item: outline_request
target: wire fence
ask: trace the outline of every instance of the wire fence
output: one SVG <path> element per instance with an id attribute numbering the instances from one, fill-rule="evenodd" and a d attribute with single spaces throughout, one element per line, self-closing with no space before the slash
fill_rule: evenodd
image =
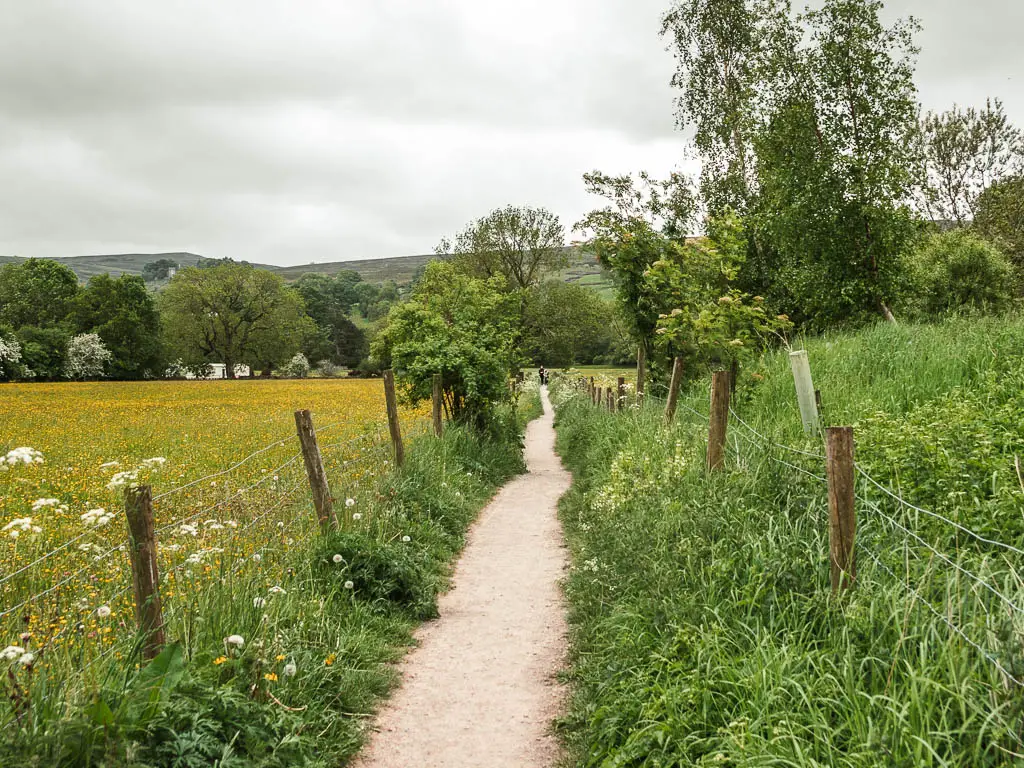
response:
<path id="1" fill-rule="evenodd" d="M 983 535 L 948 516 L 913 503 L 868 472 L 860 463 L 853 463 L 857 482 L 854 495 L 861 509 L 855 551 L 864 553 L 887 578 L 889 583 L 900 588 L 908 601 L 921 607 L 997 669 L 1006 683 L 1024 687 L 1024 677 L 1014 672 L 995 641 L 1001 636 L 1014 635 L 1021 625 L 1013 619 L 1024 613 L 1024 598 L 996 582 L 999 578 L 1022 590 L 1022 564 L 1015 556 L 1024 556 L 1024 548 Z M 826 454 L 777 442 L 743 419 L 733 408 L 728 409 L 730 420 L 737 428 L 730 431 L 735 455 L 740 460 L 747 449 L 757 457 L 798 474 L 817 497 L 813 509 L 825 509 L 829 483 L 828 474 L 821 474 L 826 464 Z M 973 549 L 958 547 L 955 552 L 943 551 L 940 538 L 930 542 L 927 532 L 919 529 L 906 513 L 915 513 L 954 533 L 965 535 L 977 545 Z M 711 415 L 680 401 L 677 408 L 694 418 L 693 424 L 708 425 Z M 900 577 L 877 550 L 900 553 L 905 576 Z M 928 596 L 928 584 L 946 587 L 939 608 Z M 974 618 L 962 625 L 953 619 L 955 613 L 963 614 L 969 602 Z M 970 585 L 966 596 L 960 586 Z M 954 595 L 960 604 L 951 603 Z"/>
<path id="2" fill-rule="evenodd" d="M 295 432 L 269 442 L 223 468 L 160 491 L 151 497 L 165 625 L 185 624 L 196 601 L 209 591 L 221 588 L 226 578 L 262 561 L 265 572 L 274 572 L 266 566 L 282 567 L 290 552 L 308 545 L 321 528 L 311 500 L 311 486 Z M 0 637 L 19 637 L 30 664 L 46 663 L 48 678 L 65 681 L 49 688 L 38 705 L 57 706 L 70 677 L 82 677 L 112 658 L 137 658 L 140 637 L 134 618 L 133 580 L 127 538 L 115 522 L 121 513 L 103 514 L 103 518 L 44 552 L 23 546 L 24 562 L 16 562 L 0 575 Z M 337 504 L 358 509 L 360 518 L 373 507 L 372 489 L 393 462 L 393 448 L 386 423 L 340 421 L 316 428 L 318 456 Z M 404 425 L 404 439 L 414 441 L 428 433 L 430 423 L 419 417 Z M 18 723 L 15 710 L 3 727 Z"/>

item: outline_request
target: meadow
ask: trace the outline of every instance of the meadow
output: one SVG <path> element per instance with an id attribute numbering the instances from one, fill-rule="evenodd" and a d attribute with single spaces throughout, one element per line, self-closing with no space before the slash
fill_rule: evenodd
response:
<path id="1" fill-rule="evenodd" d="M 176 382 L 4 385 L 0 399 L 1 453 L 26 445 L 41 453 L 43 463 L 15 464 L 0 473 L 3 536 L 0 540 L 0 644 L 9 673 L 1 685 L 9 706 L 0 705 L 0 727 L 16 728 L 28 753 L 46 754 L 38 739 L 59 739 L 52 748 L 71 765 L 83 755 L 93 760 L 93 735 L 66 740 L 66 730 L 98 695 L 115 718 L 127 717 L 118 707 L 140 667 L 122 499 L 124 482 L 152 484 L 167 635 L 189 664 L 201 658 L 221 683 L 256 667 L 257 688 L 283 683 L 275 697 L 287 694 L 286 677 L 294 674 L 298 646 L 311 647 L 301 665 L 327 672 L 337 658 L 360 680 L 346 695 L 362 709 L 386 689 L 390 674 L 378 666 L 392 659 L 414 621 L 429 615 L 449 561 L 461 544 L 461 531 L 494 486 L 520 465 L 515 442 L 490 448 L 453 428 L 442 442 L 427 436 L 427 406 L 401 411 L 410 453 L 406 471 L 394 471 L 386 427 L 383 391 L 380 380 L 305 380 L 297 381 Z M 295 432 L 293 410 L 312 409 L 329 482 L 343 526 L 324 553 Z M 292 625 L 296 615 L 308 628 L 326 620 L 325 606 L 343 601 L 334 626 L 323 627 L 330 644 Z M 85 719 L 104 733 L 102 750 L 125 739 L 111 739 L 110 722 Z M 253 641 L 254 660 L 225 639 L 237 635 Z M 359 740 L 350 722 L 340 749 L 351 752 Z M 120 680 L 120 693 L 109 691 L 110 682 Z M 397 602 L 393 617 L 382 608 Z M 338 591 L 322 591 L 324 579 Z M 422 499 L 424 484 L 434 498 Z"/>
<path id="2" fill-rule="evenodd" d="M 564 385 L 556 393 L 560 453 L 577 478 L 561 509 L 575 563 L 566 587 L 571 606 L 573 706 L 563 726 L 578 765 L 1009 766 L 1023 761 L 1024 669 L 1021 654 L 1024 494 L 1019 457 L 1024 431 L 1024 320 L 957 319 L 930 326 L 885 326 L 797 342 L 807 348 L 826 425 L 853 424 L 857 464 L 857 586 L 835 597 L 829 588 L 827 501 L 821 438 L 803 434 L 787 357 L 781 350 L 747 366 L 733 403 L 725 471 L 709 475 L 704 468 L 708 405 L 707 380 L 699 379 L 685 395 L 673 425 L 662 425 L 661 400 L 651 397 L 646 407 L 610 415 Z"/>

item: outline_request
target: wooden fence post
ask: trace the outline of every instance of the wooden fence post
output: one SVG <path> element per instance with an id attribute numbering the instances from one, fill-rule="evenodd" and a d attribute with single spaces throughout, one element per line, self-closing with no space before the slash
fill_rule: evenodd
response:
<path id="1" fill-rule="evenodd" d="M 395 462 L 400 468 L 404 463 L 404 446 L 401 433 L 398 411 L 393 369 L 384 370 L 383 377 L 390 435 L 394 446 Z"/>
<path id="2" fill-rule="evenodd" d="M 150 661 L 160 653 L 165 641 L 157 562 L 157 552 L 153 514 L 151 487 L 144 485 L 128 487 L 125 492 L 125 510 L 129 531 L 129 551 L 131 563 L 137 623 L 143 638 L 142 657 Z"/>
<path id="3" fill-rule="evenodd" d="M 642 342 L 638 346 L 637 365 L 636 402 L 638 406 L 642 406 L 645 392 L 646 367 L 647 363 L 646 354 L 646 345 Z"/>
<path id="4" fill-rule="evenodd" d="M 790 352 L 789 356 L 803 425 L 805 433 L 812 434 L 818 431 L 819 426 L 815 395 L 807 353 L 805 350 Z"/>
<path id="5" fill-rule="evenodd" d="M 826 430 L 826 471 L 828 483 L 829 535 L 831 587 L 834 592 L 847 589 L 853 585 L 856 577 L 856 568 L 854 547 L 856 524 L 855 511 L 854 456 L 853 427 L 833 427 Z"/>
<path id="6" fill-rule="evenodd" d="M 307 410 L 297 410 L 294 415 L 298 437 L 321 533 L 326 533 L 338 527 L 338 521 L 333 505 L 333 499 L 330 492 L 312 420 L 311 412 Z M 346 526 L 349 521 L 346 512 Z"/>
<path id="7" fill-rule="evenodd" d="M 626 405 L 626 388 L 625 377 L 621 376 L 617 378 L 617 410 L 622 411 Z"/>
<path id="8" fill-rule="evenodd" d="M 432 415 L 434 432 L 437 437 L 441 437 L 443 433 L 442 414 L 442 399 L 443 395 L 442 382 L 442 375 L 438 373 L 433 375 L 432 408 Z"/>
<path id="9" fill-rule="evenodd" d="M 667 426 L 672 423 L 676 412 L 679 392 L 681 387 L 683 370 L 683 357 L 675 357 L 674 360 L 667 401 L 664 416 L 664 422 Z"/>
<path id="10" fill-rule="evenodd" d="M 712 381 L 710 407 L 709 432 L 707 454 L 707 470 L 716 471 L 721 469 L 724 463 L 730 394 L 730 371 L 714 371 Z"/>

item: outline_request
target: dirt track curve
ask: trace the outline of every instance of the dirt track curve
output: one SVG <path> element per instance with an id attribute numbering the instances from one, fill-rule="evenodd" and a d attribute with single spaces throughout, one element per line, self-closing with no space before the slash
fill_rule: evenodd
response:
<path id="1" fill-rule="evenodd" d="M 440 599 L 440 618 L 423 626 L 417 634 L 418 645 L 402 663 L 403 683 L 380 713 L 367 746 L 355 765 L 360 768 L 550 768 L 559 757 L 558 741 L 551 731 L 552 720 L 561 712 L 564 691 L 555 678 L 565 659 L 566 628 L 560 583 L 568 560 L 556 514 L 556 504 L 571 482 L 554 451 L 553 413 L 545 387 L 542 391 L 545 415 L 529 424 L 526 434 L 527 473 L 507 484 L 484 510 L 469 534 L 467 545 L 454 575 L 453 589 Z"/>

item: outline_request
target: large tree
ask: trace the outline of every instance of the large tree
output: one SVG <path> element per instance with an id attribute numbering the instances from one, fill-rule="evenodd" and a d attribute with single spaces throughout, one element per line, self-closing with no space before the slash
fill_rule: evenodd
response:
<path id="1" fill-rule="evenodd" d="M 468 274 L 485 279 L 499 276 L 505 279 L 509 288 L 513 290 L 535 287 L 548 275 L 568 264 L 565 249 L 565 232 L 557 216 L 543 208 L 509 206 L 496 210 L 472 223 L 456 236 L 454 242 L 443 240 L 436 250 L 440 254 L 454 253 L 456 263 Z"/>
<path id="2" fill-rule="evenodd" d="M 989 186 L 1002 179 L 1024 171 L 1024 133 L 1008 121 L 1002 102 L 998 99 L 988 99 L 983 109 L 955 107 L 943 113 L 929 112 L 921 118 L 919 138 L 924 165 L 922 184 L 918 194 L 920 204 L 928 218 L 953 222 L 960 226 L 967 224 L 977 213 L 978 200 Z"/>
<path id="3" fill-rule="evenodd" d="M 980 195 L 977 202 L 974 221 L 974 226 L 978 233 L 995 244 L 1006 253 L 1019 271 L 1024 275 L 1024 176 L 1015 176 L 995 182 Z"/>
<path id="4" fill-rule="evenodd" d="M 234 378 L 234 367 L 240 363 L 265 366 L 269 364 L 278 365 L 288 360 L 301 347 L 304 334 L 310 331 L 310 323 L 297 293 L 286 287 L 280 276 L 245 264 L 222 263 L 215 266 L 186 269 L 177 273 L 161 296 L 161 307 L 167 341 L 171 350 L 187 364 L 221 362 L 225 364 L 228 378 Z"/>
<path id="5" fill-rule="evenodd" d="M 551 367 L 593 363 L 597 357 L 609 354 L 614 344 L 613 327 L 614 306 L 594 291 L 585 287 L 552 280 L 546 282 L 529 294 L 523 320 L 523 340 L 526 354 L 536 363 Z"/>
<path id="6" fill-rule="evenodd" d="M 148 291 L 141 277 L 129 275 L 112 278 L 108 273 L 92 277 L 73 303 L 70 317 L 77 333 L 96 333 L 113 356 L 106 369 L 110 377 L 121 379 L 141 378 L 148 375 L 159 376 L 166 366 L 159 316 L 153 294 Z"/>
<path id="7" fill-rule="evenodd" d="M 351 310 L 367 295 L 359 288 L 364 284 L 356 271 L 344 270 L 333 276 L 314 274 L 304 274 L 296 284 L 296 289 L 303 299 L 308 313 L 317 326 L 317 334 L 306 342 L 305 351 L 310 360 L 317 361 L 327 359 L 336 364 L 354 367 L 362 360 L 367 351 L 365 335 L 350 319 Z M 375 291 L 374 295 L 379 296 L 381 291 Z"/>
<path id="8" fill-rule="evenodd" d="M 416 402 L 431 397 L 433 374 L 441 374 L 446 409 L 454 419 L 483 428 L 490 425 L 495 405 L 509 398 L 508 381 L 516 358 L 514 329 L 519 315 L 517 299 L 504 290 L 504 281 L 497 277 L 485 280 L 466 275 L 449 262 L 435 261 L 428 265 L 423 276 L 407 300 L 392 307 L 384 327 L 373 342 L 373 354 L 381 364 L 393 366 L 404 382 L 411 401 Z"/>

